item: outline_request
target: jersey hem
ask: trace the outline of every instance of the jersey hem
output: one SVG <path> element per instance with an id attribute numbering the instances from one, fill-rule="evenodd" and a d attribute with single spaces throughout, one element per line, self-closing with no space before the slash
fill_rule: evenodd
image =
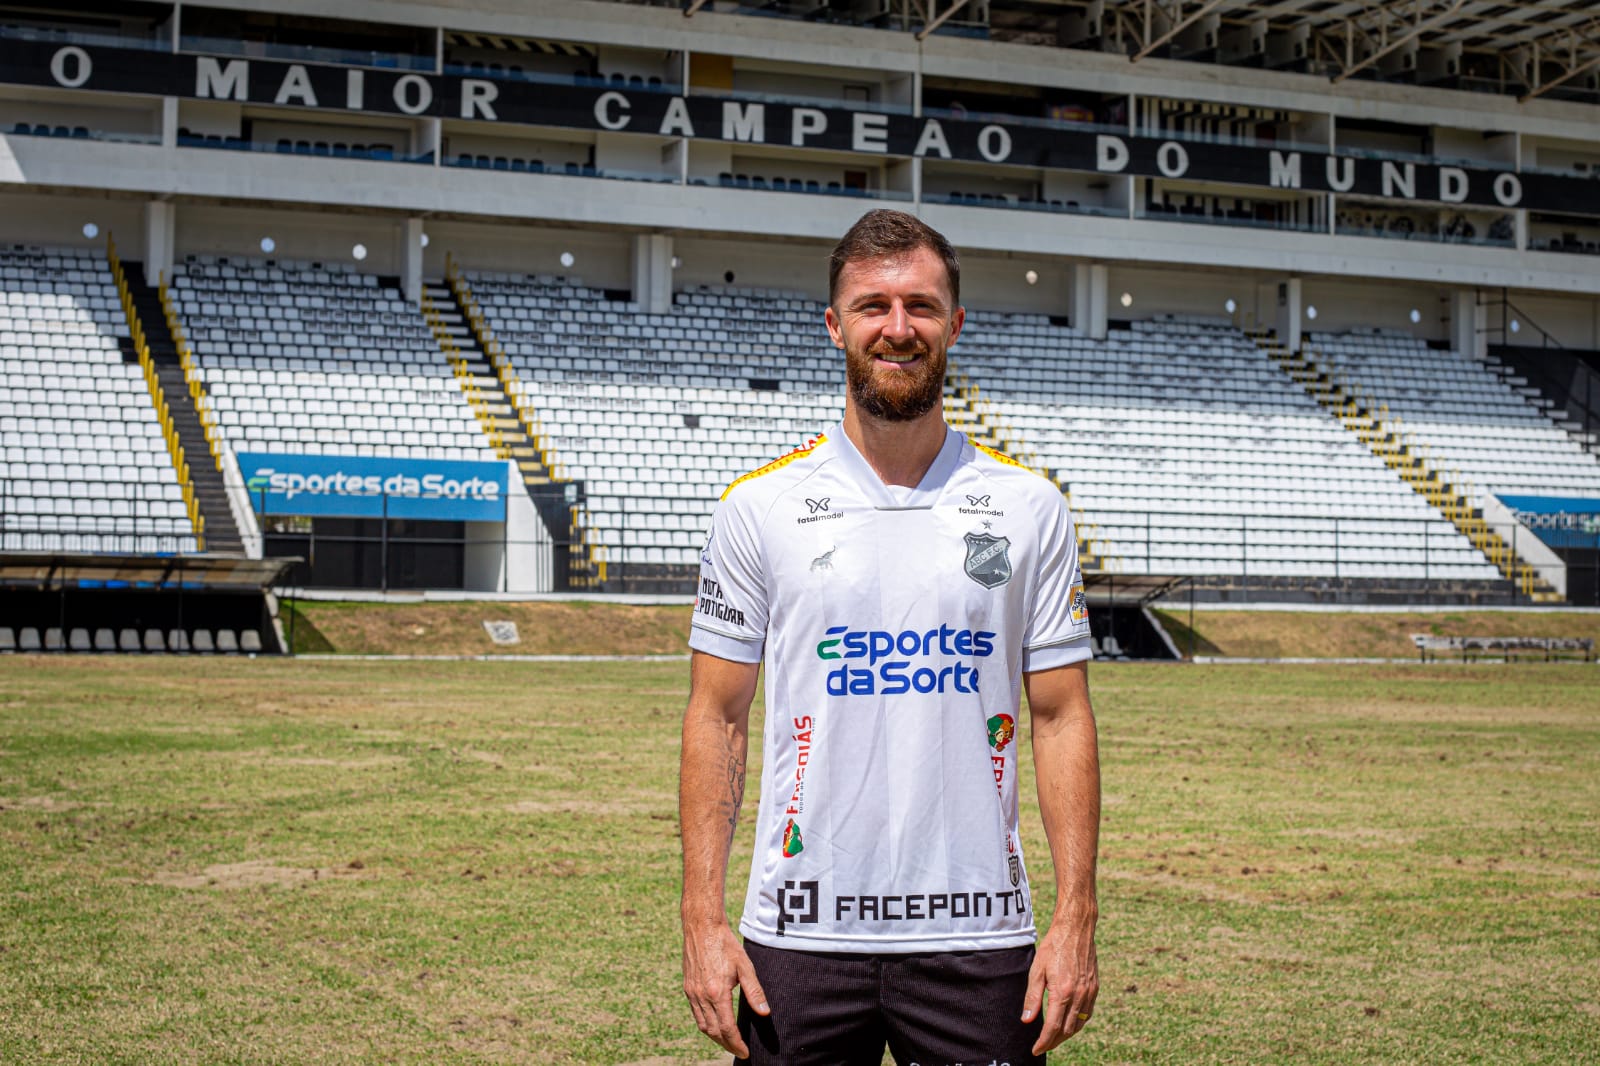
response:
<path id="1" fill-rule="evenodd" d="M 1024 650 L 1023 673 L 1031 673 L 1093 659 L 1089 634 L 1084 634 L 1059 642 L 1045 644 Z"/>
<path id="2" fill-rule="evenodd" d="M 1036 928 L 1030 924 L 1026 929 L 989 934 L 933 939 L 918 937 L 883 937 L 869 938 L 788 933 L 781 936 L 774 930 L 758 928 L 742 920 L 739 929 L 744 937 L 769 948 L 859 954 L 901 954 L 995 950 L 1034 945 L 1037 940 Z"/>
<path id="3" fill-rule="evenodd" d="M 697 622 L 692 625 L 687 643 L 691 649 L 731 661 L 745 663 L 758 663 L 763 659 L 764 641 L 732 636 L 713 629 Z"/>

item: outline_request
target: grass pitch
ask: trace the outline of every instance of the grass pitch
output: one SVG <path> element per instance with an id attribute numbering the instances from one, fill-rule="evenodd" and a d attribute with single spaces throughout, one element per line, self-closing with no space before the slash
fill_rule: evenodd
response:
<path id="1" fill-rule="evenodd" d="M 684 665 L 5 658 L 0 670 L 0 1061 L 100 1063 L 391 1062 L 664 1063 L 714 1060 L 679 992 L 675 767 Z M 1600 1043 L 1600 681 L 1596 666 L 1478 666 L 1096 666 L 1091 670 L 1103 751 L 1101 998 L 1095 1021 L 1052 1062 L 1593 1062 Z M 1037 815 L 1028 804 L 1024 836 L 1036 878 L 1049 880 Z M 732 908 L 741 895 L 753 813 L 748 807 L 729 882 Z M 1039 883 L 1036 909 L 1049 913 L 1048 884 Z"/>

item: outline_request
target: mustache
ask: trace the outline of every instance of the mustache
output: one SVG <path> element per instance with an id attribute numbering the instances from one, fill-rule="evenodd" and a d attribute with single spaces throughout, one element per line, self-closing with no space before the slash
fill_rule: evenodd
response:
<path id="1" fill-rule="evenodd" d="M 892 355 L 902 356 L 909 354 L 915 356 L 924 356 L 930 354 L 930 350 L 926 344 L 919 339 L 910 345 L 902 346 L 896 346 L 881 339 L 876 341 L 866 349 L 864 354 L 871 356 Z"/>

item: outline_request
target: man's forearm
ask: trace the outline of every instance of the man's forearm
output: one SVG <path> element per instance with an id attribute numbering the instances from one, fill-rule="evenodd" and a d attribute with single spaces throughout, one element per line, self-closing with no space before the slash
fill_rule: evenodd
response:
<path id="1" fill-rule="evenodd" d="M 1080 674 L 1030 692 L 1034 759 L 1042 819 L 1050 847 L 1057 885 L 1057 915 L 1075 915 L 1092 923 L 1097 915 L 1095 884 L 1101 799 L 1096 726 L 1088 695 L 1086 679 Z"/>
<path id="2" fill-rule="evenodd" d="M 732 839 L 743 800 L 747 751 L 746 726 L 691 702 L 685 719 L 680 777 L 680 820 L 684 867 L 682 910 L 685 921 L 711 919 L 725 922 L 724 907 L 725 876 Z"/>

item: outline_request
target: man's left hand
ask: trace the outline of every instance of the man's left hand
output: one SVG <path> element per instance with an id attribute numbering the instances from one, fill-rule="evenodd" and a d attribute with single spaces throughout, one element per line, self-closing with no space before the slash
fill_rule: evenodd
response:
<path id="1" fill-rule="evenodd" d="M 1092 1015 L 1098 991 L 1098 971 L 1094 940 L 1094 921 L 1058 916 L 1040 942 L 1031 969 L 1021 1017 L 1023 1022 L 1032 1022 L 1044 1004 L 1043 1028 L 1032 1052 L 1041 1055 L 1058 1046 L 1084 1027 Z"/>

